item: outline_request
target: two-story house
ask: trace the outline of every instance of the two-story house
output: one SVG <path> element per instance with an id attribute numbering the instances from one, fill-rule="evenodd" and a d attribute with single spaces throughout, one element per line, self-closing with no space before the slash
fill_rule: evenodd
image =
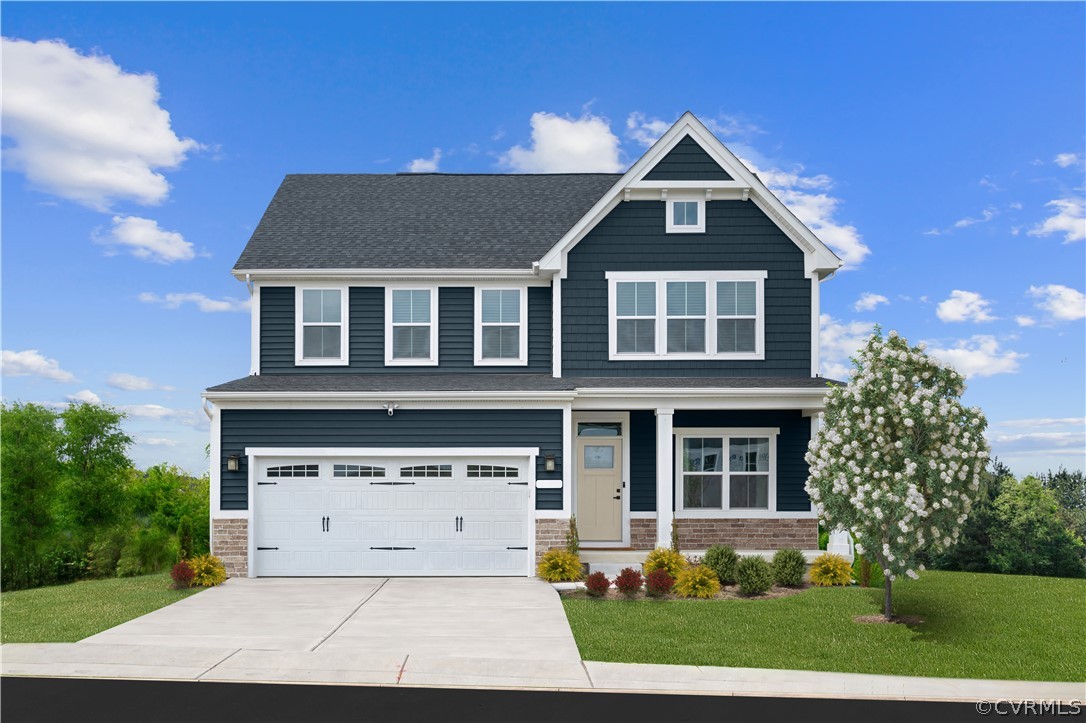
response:
<path id="1" fill-rule="evenodd" d="M 486 174 L 290 175 L 285 178 L 234 268 L 252 296 L 250 375 L 208 389 L 204 395 L 211 419 L 211 544 L 233 575 L 532 575 L 538 554 L 564 542 L 571 515 L 576 515 L 582 548 L 643 551 L 669 543 L 676 528 L 685 551 L 723 542 L 743 550 L 816 549 L 818 524 L 804 489 L 808 469 L 803 458 L 828 386 L 818 372 L 819 287 L 842 263 L 694 116 L 687 113 L 624 174 Z"/>

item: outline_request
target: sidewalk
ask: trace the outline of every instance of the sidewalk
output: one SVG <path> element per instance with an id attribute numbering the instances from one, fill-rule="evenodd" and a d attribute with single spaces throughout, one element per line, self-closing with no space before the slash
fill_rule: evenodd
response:
<path id="1" fill-rule="evenodd" d="M 56 643 L 52 644 L 7 644 L 0 647 L 0 673 L 13 676 L 80 677 L 206 681 L 306 683 L 609 691 L 753 696 L 953 701 L 997 700 L 1001 699 L 1086 700 L 1086 683 L 1071 683 L 931 678 L 785 670 L 517 659 L 420 656 L 386 656 L 342 650 L 286 651 L 185 647 L 167 649 L 142 645 Z"/>

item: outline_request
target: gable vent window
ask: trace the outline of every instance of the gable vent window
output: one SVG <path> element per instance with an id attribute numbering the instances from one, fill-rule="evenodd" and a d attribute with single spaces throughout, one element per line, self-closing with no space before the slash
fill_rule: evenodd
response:
<path id="1" fill-rule="evenodd" d="M 340 478 L 381 478 L 385 477 L 385 467 L 356 464 L 335 464 L 333 467 L 333 477 Z"/>
<path id="2" fill-rule="evenodd" d="M 298 288 L 296 294 L 296 317 L 299 321 L 296 332 L 296 362 L 301 365 L 341 365 L 347 363 L 347 290 L 343 288 Z"/>
<path id="3" fill-rule="evenodd" d="M 319 477 L 319 464 L 297 464 L 295 465 L 286 465 L 269 467 L 266 472 L 267 478 L 314 478 Z"/>
<path id="4" fill-rule="evenodd" d="M 475 365 L 527 365 L 527 331 L 526 327 L 527 313 L 526 301 L 527 289 L 507 289 L 477 288 L 475 294 Z"/>
<path id="5" fill-rule="evenodd" d="M 387 293 L 386 332 L 386 364 L 427 365 L 437 365 L 437 288 L 411 289 L 390 288 Z"/>
<path id="6" fill-rule="evenodd" d="M 467 467 L 467 478 L 517 478 L 519 475 L 519 469 L 515 467 L 492 465 L 469 464 Z"/>
<path id="7" fill-rule="evenodd" d="M 705 204 L 704 199 L 687 200 L 681 199 L 667 200 L 666 232 L 671 233 L 705 232 Z"/>
<path id="8" fill-rule="evenodd" d="M 764 360 L 764 288 L 767 271 L 740 271 L 607 272 L 609 295 L 609 361 L 724 360 Z"/>
<path id="9" fill-rule="evenodd" d="M 424 465 L 400 467 L 400 476 L 403 478 L 451 478 L 452 474 L 452 464 L 436 464 L 434 465 Z"/>

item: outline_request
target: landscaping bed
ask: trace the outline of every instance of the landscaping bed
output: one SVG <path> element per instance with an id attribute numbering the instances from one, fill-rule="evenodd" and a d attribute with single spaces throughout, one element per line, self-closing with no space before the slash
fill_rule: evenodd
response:
<path id="1" fill-rule="evenodd" d="M 683 598 L 672 592 L 658 597 L 647 596 L 643 591 L 633 596 L 628 596 L 613 588 L 609 589 L 603 597 L 593 597 L 583 588 L 572 590 L 560 590 L 559 594 L 564 598 L 602 601 L 607 600 L 614 600 L 630 602 L 644 601 L 657 602 L 672 600 L 749 600 L 774 599 L 792 596 L 803 592 L 811 586 L 793 587 L 774 586 L 764 593 L 757 595 L 745 595 L 740 593 L 737 585 L 721 586 L 720 591 L 712 598 L 708 599 L 700 598 Z"/>

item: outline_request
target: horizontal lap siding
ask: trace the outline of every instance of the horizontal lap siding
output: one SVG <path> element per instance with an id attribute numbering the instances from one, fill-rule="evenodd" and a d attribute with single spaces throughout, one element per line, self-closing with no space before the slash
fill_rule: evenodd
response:
<path id="1" fill-rule="evenodd" d="M 632 512 L 648 512 L 656 510 L 656 418 L 653 410 L 636 410 L 630 412 L 630 475 L 631 501 L 630 508 Z"/>
<path id="2" fill-rule="evenodd" d="M 221 508 L 229 510 L 247 510 L 248 473 L 244 449 L 255 447 L 539 447 L 536 479 L 562 479 L 562 410 L 538 409 L 521 410 L 499 409 L 450 410 L 440 409 L 400 409 L 391 417 L 383 410 L 292 410 L 278 409 L 236 410 L 226 409 L 221 412 Z M 537 509 L 562 509 L 562 494 L 560 490 L 537 490 Z M 241 456 L 238 472 L 227 471 L 227 458 L 234 453 Z M 546 473 L 544 456 L 549 453 L 556 456 L 556 471 Z"/>
<path id="3" fill-rule="evenodd" d="M 645 180 L 714 180 L 729 181 L 733 178 L 704 150 L 691 137 L 686 136 L 645 176 Z"/>
<path id="4" fill-rule="evenodd" d="M 568 276 L 562 283 L 563 324 L 562 333 L 563 376 L 810 376 L 811 340 L 810 280 L 804 276 L 804 253 L 751 201 L 707 201 L 707 232 L 703 234 L 665 234 L 665 203 L 653 201 L 622 202 L 568 254 Z M 767 270 L 765 286 L 765 359 L 761 361 L 608 361 L 607 271 L 686 271 L 691 270 Z"/>
<path id="5" fill-rule="evenodd" d="M 385 366 L 384 350 L 385 332 L 385 289 L 381 287 L 351 287 L 349 293 L 349 363 L 345 366 L 295 366 L 295 291 L 294 287 L 262 287 L 261 292 L 261 374 L 380 373 L 401 374 L 453 371 L 457 373 L 546 373 L 551 370 L 552 290 L 548 287 L 528 287 L 528 366 L 474 366 L 474 289 L 470 287 L 443 287 L 439 289 L 439 364 L 435 367 Z"/>

